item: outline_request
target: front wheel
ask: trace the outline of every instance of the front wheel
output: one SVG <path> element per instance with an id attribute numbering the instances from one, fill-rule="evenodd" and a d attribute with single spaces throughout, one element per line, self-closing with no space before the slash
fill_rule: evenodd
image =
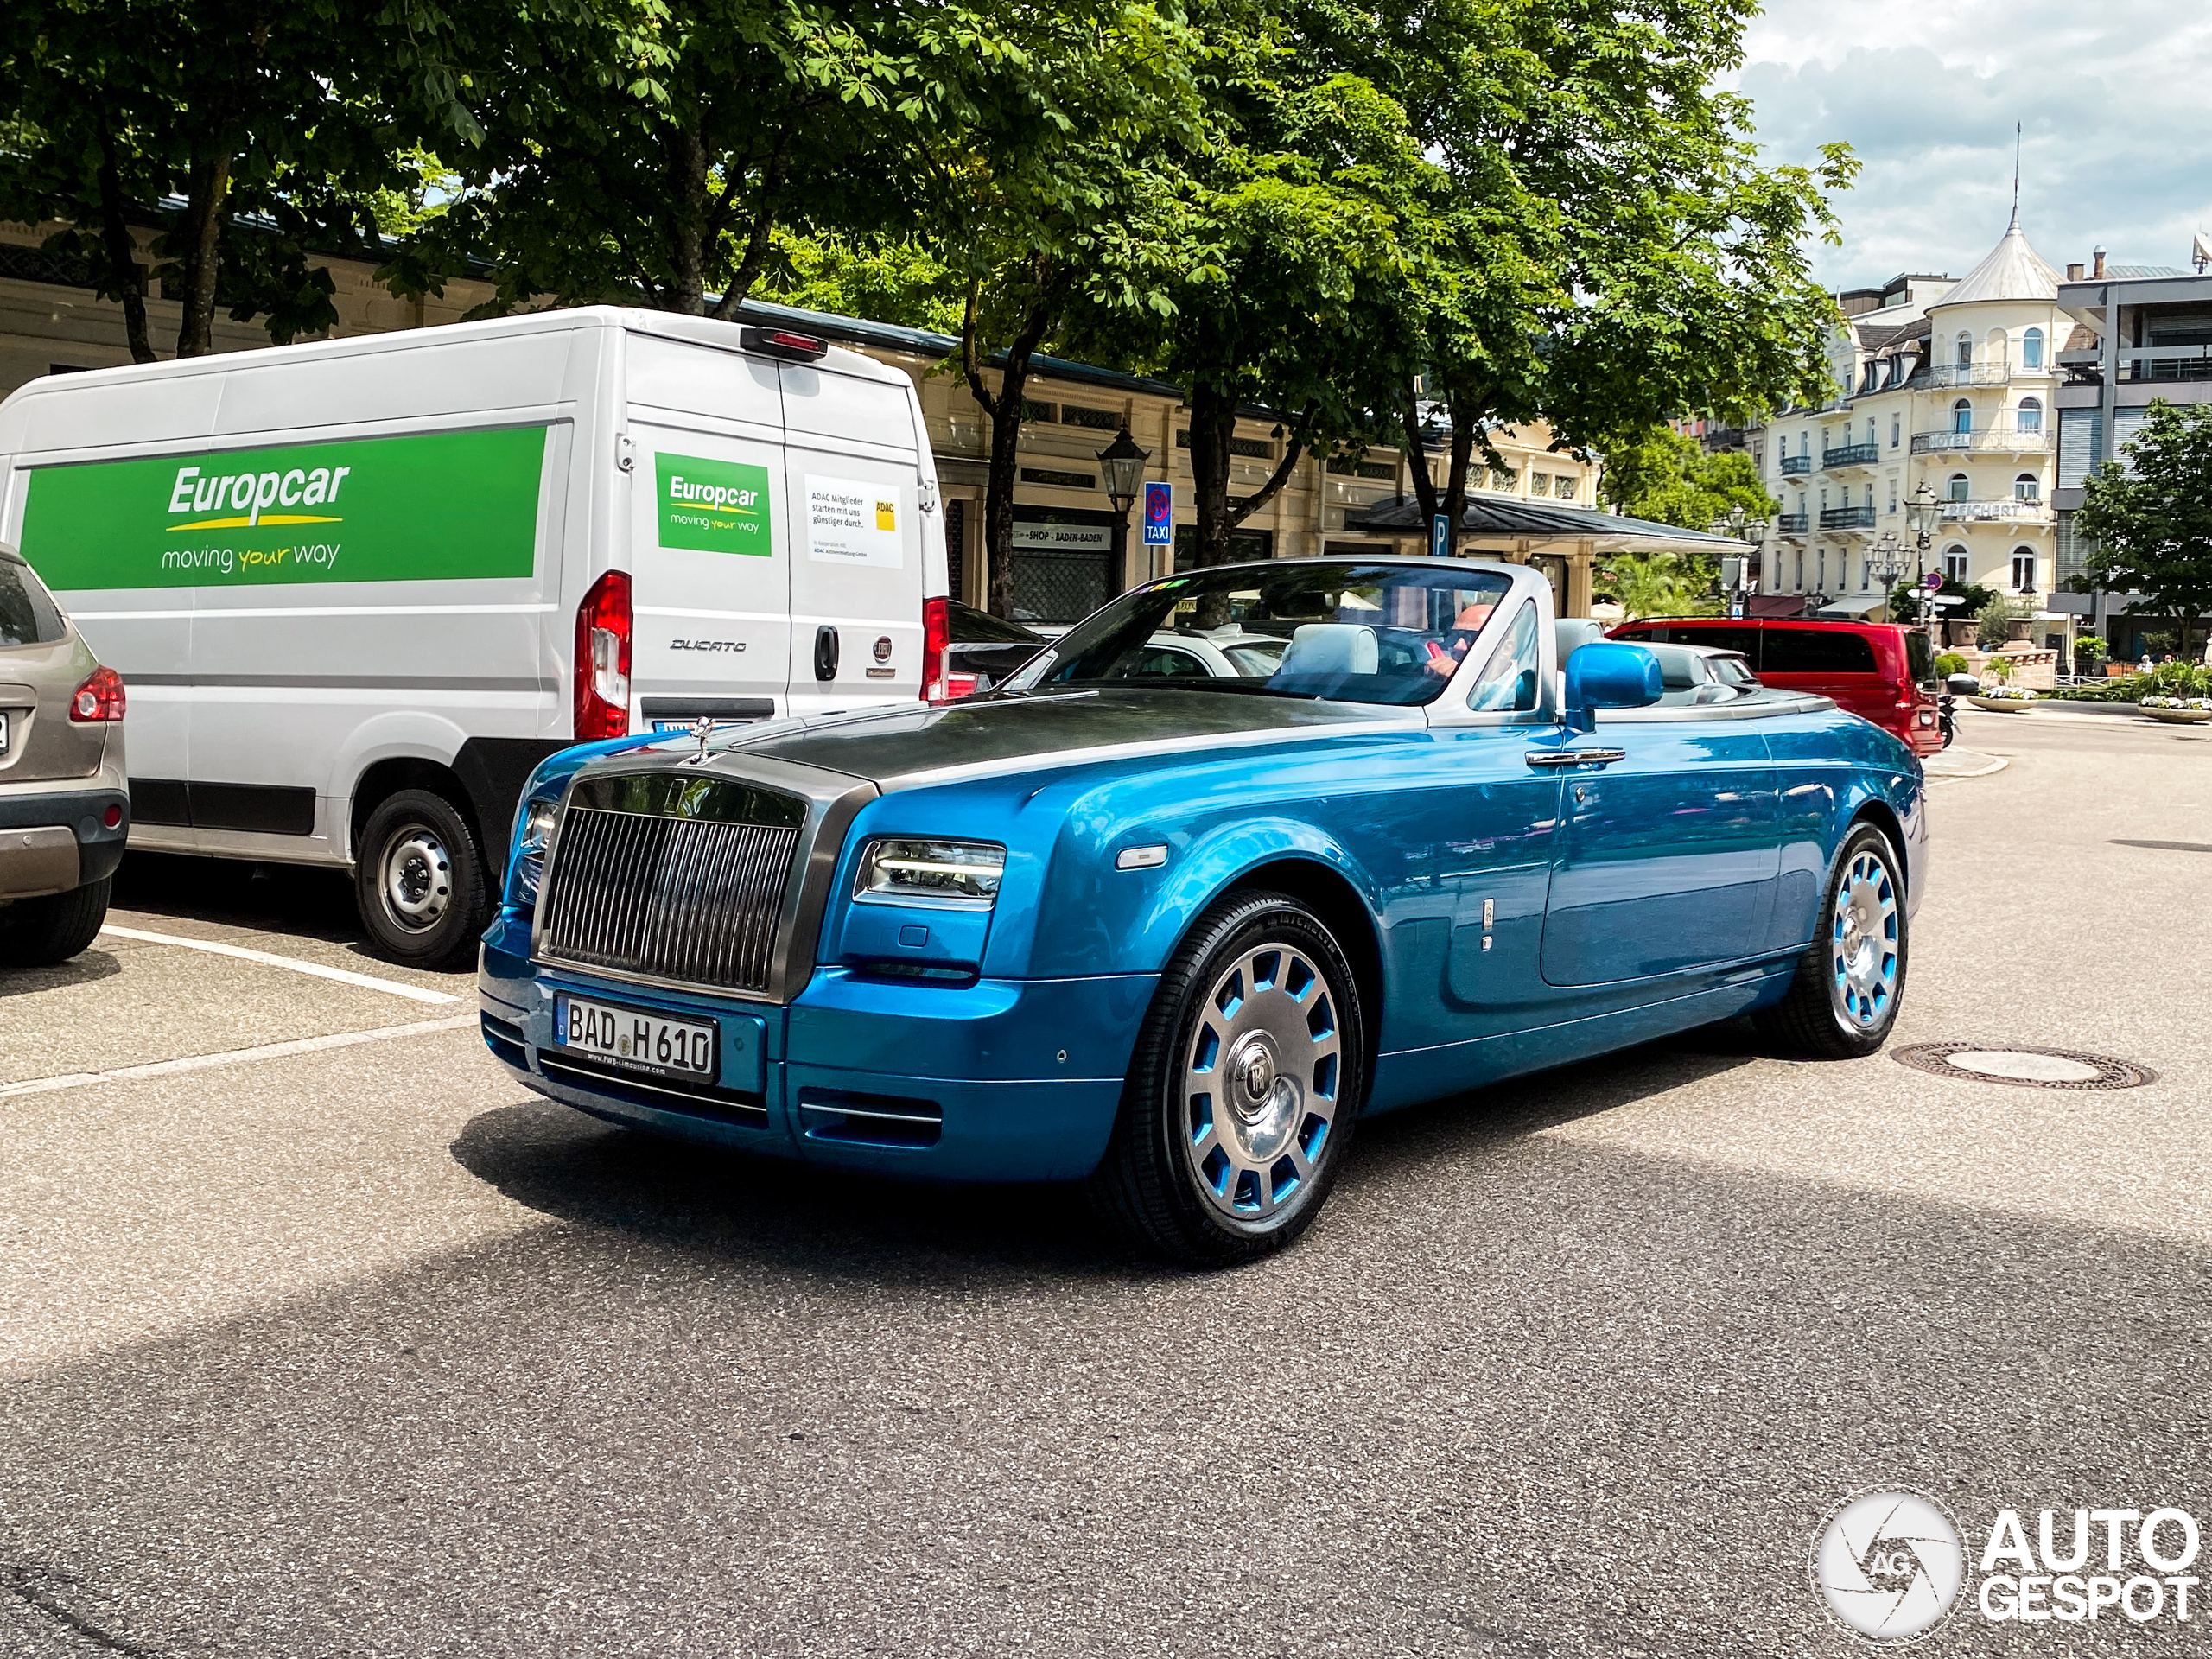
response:
<path id="1" fill-rule="evenodd" d="M 442 797 L 423 790 L 404 790 L 379 803 L 363 828 L 356 872 L 357 904 L 365 930 L 380 955 L 404 965 L 432 970 L 466 967 L 472 962 L 487 910 L 482 866 L 470 828 L 456 809 Z"/>
<path id="2" fill-rule="evenodd" d="M 1810 1058 L 1855 1058 L 1875 1053 L 1885 1044 L 1898 1014 L 1910 952 L 1902 864 L 1888 837 L 1872 824 L 1860 823 L 1848 833 L 1831 877 L 1813 942 L 1797 965 L 1789 992 L 1781 1002 L 1754 1017 L 1758 1028 L 1777 1046 L 1792 1056 Z"/>
<path id="3" fill-rule="evenodd" d="M 1358 1111 L 1364 1074 L 1364 1026 L 1357 986 L 1344 953 L 1319 916 L 1286 894 L 1233 893 L 1203 914 L 1163 975 L 1135 1048 L 1114 1135 L 1092 1188 L 1105 1209 L 1139 1244 L 1190 1267 L 1231 1266 L 1285 1246 L 1311 1224 L 1342 1165 Z"/>

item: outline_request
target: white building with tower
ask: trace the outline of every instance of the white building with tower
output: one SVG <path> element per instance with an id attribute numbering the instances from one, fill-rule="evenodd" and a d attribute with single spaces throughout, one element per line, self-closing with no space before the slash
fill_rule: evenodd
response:
<path id="1" fill-rule="evenodd" d="M 2016 213 L 1999 243 L 1963 277 L 1905 273 L 1878 288 L 1848 290 L 1835 296 L 1843 314 L 1831 345 L 1836 394 L 1820 407 L 1788 410 L 1745 439 L 1781 511 L 1760 551 L 1761 611 L 1881 617 L 1891 581 L 1929 568 L 2046 607 L 2056 579 L 2053 514 L 2056 360 L 2075 321 L 2058 308 L 2059 273 L 2027 243 Z M 1940 504 L 1927 549 L 1918 547 L 1908 505 L 1924 486 Z M 2062 645 L 2065 620 L 2053 614 L 2035 623 L 2036 643 Z"/>

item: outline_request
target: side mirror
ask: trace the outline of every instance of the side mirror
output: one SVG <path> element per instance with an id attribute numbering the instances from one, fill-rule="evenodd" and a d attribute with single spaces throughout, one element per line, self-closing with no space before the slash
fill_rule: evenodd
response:
<path id="1" fill-rule="evenodd" d="M 1980 690 L 1980 681 L 1975 676 L 1965 673 L 1955 673 L 1948 677 L 1945 683 L 1947 691 L 1952 696 L 1969 696 L 1978 693 Z"/>
<path id="2" fill-rule="evenodd" d="M 1600 640 L 1582 645 L 1568 658 L 1564 674 L 1567 723 L 1578 732 L 1593 730 L 1595 709 L 1647 707 L 1657 702 L 1664 692 L 1660 664 L 1653 653 L 1641 645 Z"/>

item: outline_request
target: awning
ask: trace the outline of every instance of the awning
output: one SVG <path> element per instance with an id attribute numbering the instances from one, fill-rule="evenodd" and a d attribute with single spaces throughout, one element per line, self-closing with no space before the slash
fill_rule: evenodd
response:
<path id="1" fill-rule="evenodd" d="M 1885 593 L 1842 597 L 1830 601 L 1815 613 L 1818 619 L 1847 620 L 1865 618 L 1878 611 L 1886 611 L 1889 595 Z"/>
<path id="2" fill-rule="evenodd" d="M 1804 608 L 1804 596 L 1796 593 L 1774 594 L 1756 594 L 1746 595 L 1746 618 L 1758 620 L 1792 620 L 1802 615 Z"/>
<path id="3" fill-rule="evenodd" d="M 1511 543 L 1504 550 L 1517 552 L 1672 551 L 1734 556 L 1756 552 L 1756 543 L 1594 510 L 1471 491 L 1460 519 L 1459 539 Z M 1417 500 L 1402 499 L 1347 515 L 1345 529 L 1404 532 L 1426 531 L 1427 522 Z"/>

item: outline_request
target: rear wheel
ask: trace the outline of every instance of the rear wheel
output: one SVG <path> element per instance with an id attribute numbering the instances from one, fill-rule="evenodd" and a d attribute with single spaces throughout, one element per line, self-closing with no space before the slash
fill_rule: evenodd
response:
<path id="1" fill-rule="evenodd" d="M 18 901 L 0 909 L 0 964 L 18 967 L 48 966 L 71 959 L 88 947 L 100 930 L 109 907 L 112 878 L 107 877 L 62 893 Z"/>
<path id="2" fill-rule="evenodd" d="M 470 965 L 483 927 L 487 906 L 481 861 L 467 822 L 448 801 L 428 791 L 406 789 L 384 800 L 368 817 L 358 851 L 355 896 L 363 925 L 378 954 L 404 965 L 429 969 L 456 969 Z"/>
<path id="3" fill-rule="evenodd" d="M 1886 1042 L 1897 1016 L 1907 971 L 1909 943 L 1901 862 L 1888 837 L 1870 823 L 1860 823 L 1849 832 L 1830 879 L 1813 942 L 1799 962 L 1789 993 L 1781 1002 L 1755 1017 L 1759 1029 L 1773 1044 L 1791 1055 L 1810 1058 L 1854 1058 L 1874 1053 Z"/>
<path id="4" fill-rule="evenodd" d="M 1191 1267 L 1235 1265 L 1288 1244 L 1313 1220 L 1345 1156 L 1360 1104 L 1365 1036 L 1356 984 L 1342 950 L 1318 916 L 1285 894 L 1234 894 L 1203 915 L 1163 976 L 1135 1049 L 1113 1140 L 1092 1186 L 1103 1206 L 1139 1244 Z"/>

